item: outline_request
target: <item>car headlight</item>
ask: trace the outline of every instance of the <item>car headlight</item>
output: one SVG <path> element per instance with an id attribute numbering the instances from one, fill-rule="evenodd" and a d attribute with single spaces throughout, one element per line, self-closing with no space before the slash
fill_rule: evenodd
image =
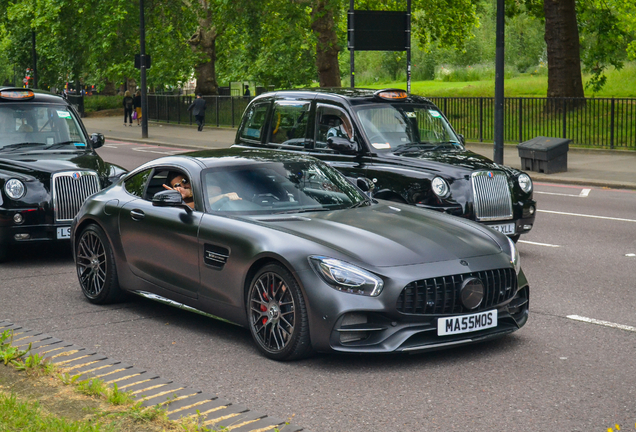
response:
<path id="1" fill-rule="evenodd" d="M 531 178 L 526 174 L 524 173 L 520 175 L 519 174 L 518 181 L 519 185 L 522 190 L 526 193 L 529 193 L 532 189 L 533 187 Z"/>
<path id="2" fill-rule="evenodd" d="M 23 182 L 17 179 L 11 179 L 6 182 L 4 186 L 5 194 L 10 198 L 16 200 L 22 198 L 26 192 L 26 188 Z"/>
<path id="3" fill-rule="evenodd" d="M 507 238 L 509 245 L 511 260 L 511 262 L 513 265 L 517 274 L 519 273 L 520 269 L 520 256 L 515 244 L 508 236 Z"/>
<path id="4" fill-rule="evenodd" d="M 336 289 L 344 292 L 367 296 L 377 296 L 382 292 L 383 286 L 383 281 L 378 277 L 368 272 L 353 265 L 336 259 L 320 256 L 310 256 L 309 261 L 316 272 L 327 284 Z"/>
<path id="5" fill-rule="evenodd" d="M 443 198 L 447 197 L 450 191 L 448 184 L 443 178 L 439 177 L 435 177 L 432 182 L 432 188 L 434 192 L 438 197 Z"/>

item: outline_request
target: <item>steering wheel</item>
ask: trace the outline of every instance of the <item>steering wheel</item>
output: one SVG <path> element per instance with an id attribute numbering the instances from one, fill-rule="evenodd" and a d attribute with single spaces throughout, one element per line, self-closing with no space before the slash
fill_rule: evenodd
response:
<path id="1" fill-rule="evenodd" d="M 211 204 L 211 209 L 214 211 L 218 211 L 222 209 L 230 200 L 228 196 L 224 197 Z"/>
<path id="2" fill-rule="evenodd" d="M 254 194 L 254 195 L 250 201 L 259 204 L 270 204 L 276 201 L 281 201 L 278 197 L 271 193 L 264 193 L 260 194 Z"/>

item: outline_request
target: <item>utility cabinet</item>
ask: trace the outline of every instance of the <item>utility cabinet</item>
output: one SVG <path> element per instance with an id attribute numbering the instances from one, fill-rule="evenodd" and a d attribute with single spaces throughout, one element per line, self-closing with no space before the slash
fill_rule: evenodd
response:
<path id="1" fill-rule="evenodd" d="M 567 171 L 567 155 L 569 148 L 570 139 L 555 138 L 539 136 L 519 144 L 518 147 L 519 156 L 521 159 L 521 169 L 527 171 L 532 171 L 549 174 Z"/>

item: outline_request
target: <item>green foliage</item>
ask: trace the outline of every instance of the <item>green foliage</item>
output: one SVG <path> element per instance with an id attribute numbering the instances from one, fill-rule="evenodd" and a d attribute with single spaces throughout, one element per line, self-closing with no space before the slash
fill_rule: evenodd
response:
<path id="1" fill-rule="evenodd" d="M 38 354 L 30 354 L 24 361 L 18 360 L 12 360 L 11 362 L 17 370 L 21 370 L 35 372 L 41 372 L 45 374 L 50 374 L 55 370 L 55 366 L 50 362 L 45 360 L 44 357 Z"/>
<path id="2" fill-rule="evenodd" d="M 117 384 L 113 384 L 113 387 L 109 389 L 105 392 L 106 398 L 108 402 L 114 405 L 124 405 L 133 403 L 133 398 L 130 392 L 123 392 L 119 390 Z"/>
<path id="3" fill-rule="evenodd" d="M 31 343 L 26 350 L 20 350 L 19 348 L 12 346 L 13 338 L 13 330 L 5 330 L 0 336 L 0 358 L 5 366 L 27 354 L 31 349 Z"/>
<path id="4" fill-rule="evenodd" d="M 89 396 L 100 396 L 106 392 L 106 386 L 102 380 L 98 379 L 89 379 L 77 383 L 76 390 L 79 393 Z"/>
<path id="5" fill-rule="evenodd" d="M 92 112 L 111 109 L 115 109 L 122 108 L 122 96 L 111 96 L 93 95 L 91 96 L 86 96 L 84 99 L 84 107 L 86 112 Z"/>

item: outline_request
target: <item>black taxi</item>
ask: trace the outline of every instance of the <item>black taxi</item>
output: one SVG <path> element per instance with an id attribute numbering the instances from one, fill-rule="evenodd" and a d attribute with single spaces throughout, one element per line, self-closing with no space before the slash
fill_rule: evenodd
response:
<path id="1" fill-rule="evenodd" d="M 244 112 L 235 140 L 234 146 L 278 149 L 309 154 L 331 164 L 346 176 L 367 183 L 374 198 L 405 203 L 477 221 L 507 235 L 514 241 L 533 228 L 536 209 L 531 178 L 524 172 L 500 164 L 466 149 L 463 136 L 457 134 L 443 113 L 428 99 L 408 94 L 400 89 L 373 90 L 369 89 L 322 89 L 290 90 L 267 93 L 254 98 Z"/>
<path id="2" fill-rule="evenodd" d="M 19 244 L 35 244 L 45 241 L 69 241 L 71 222 L 86 198 L 111 184 L 124 172 L 123 168 L 104 162 L 94 150 L 104 145 L 104 135 L 95 133 L 89 137 L 76 111 L 64 98 L 52 94 L 31 89 L 0 87 L 0 261 L 6 260 L 12 248 Z"/>

